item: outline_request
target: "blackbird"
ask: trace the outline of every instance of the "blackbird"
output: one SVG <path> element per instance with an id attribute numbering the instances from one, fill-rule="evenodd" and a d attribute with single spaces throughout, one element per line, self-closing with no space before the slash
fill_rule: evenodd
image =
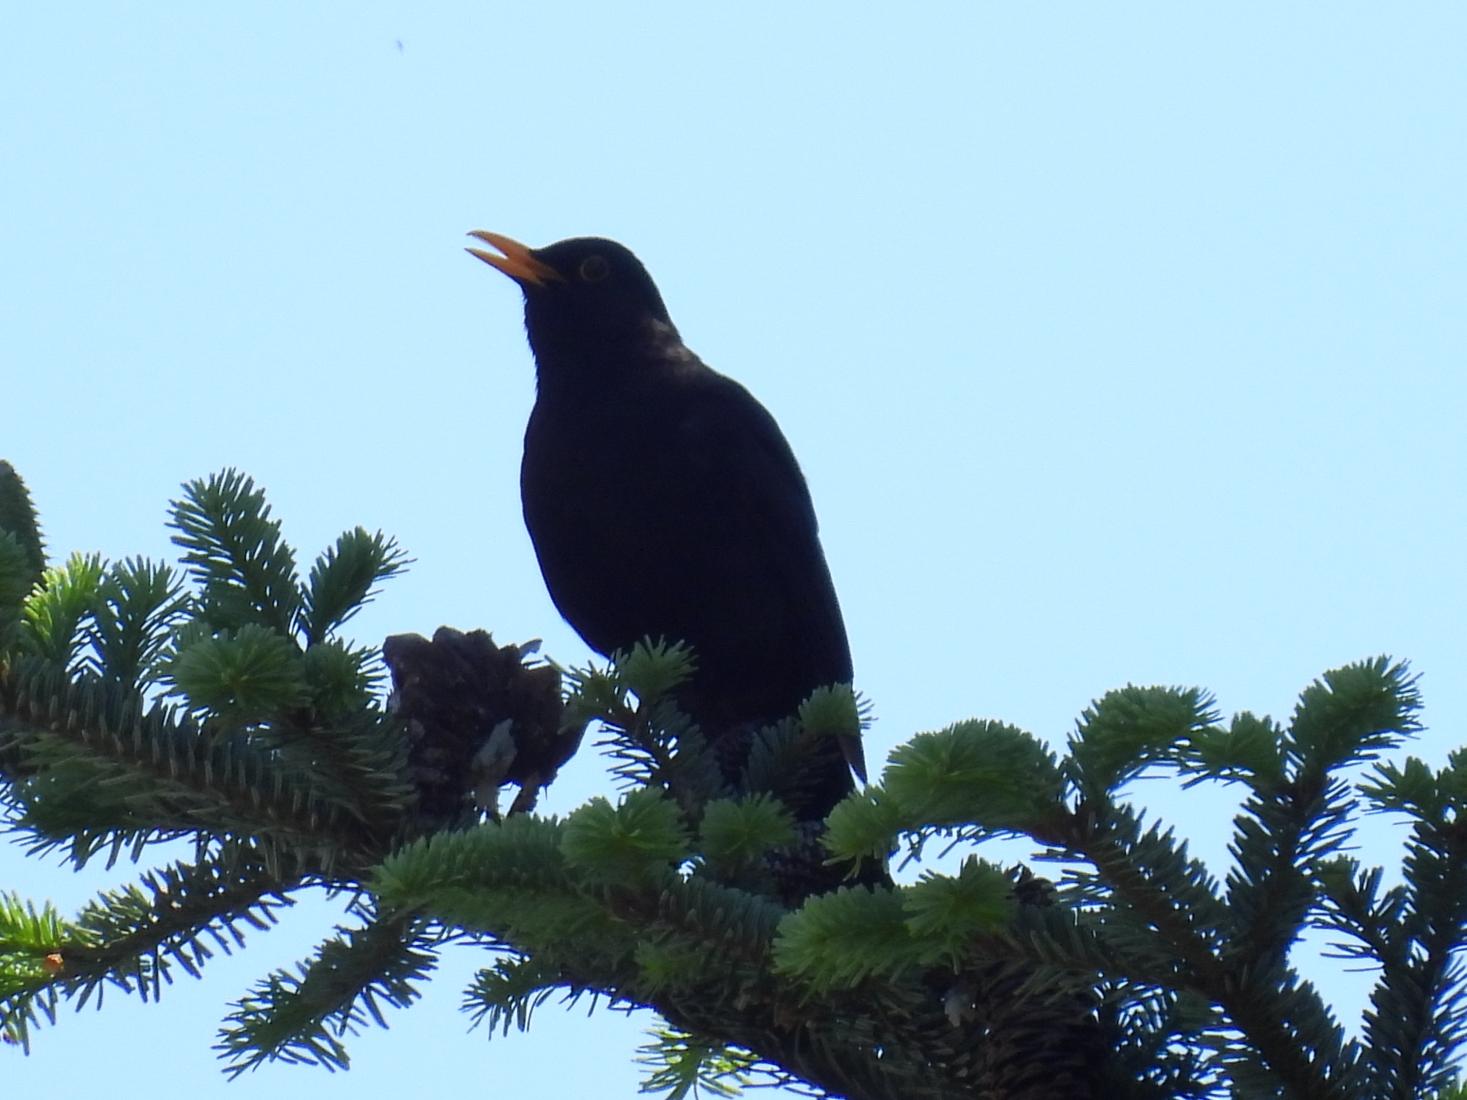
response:
<path id="1" fill-rule="evenodd" d="M 813 689 L 852 680 L 852 662 L 839 605 L 819 540 L 811 497 L 797 461 L 773 417 L 742 385 L 706 366 L 681 340 L 653 280 L 632 252 L 612 240 L 577 237 L 534 250 L 500 234 L 477 230 L 471 235 L 496 249 L 467 251 L 514 279 L 524 291 L 526 330 L 537 368 L 537 394 L 525 437 L 520 486 L 524 516 L 550 596 L 565 619 L 593 649 L 607 656 L 649 637 L 683 641 L 693 648 L 696 671 L 677 693 L 677 702 L 706 734 L 730 780 L 735 781 L 755 729 L 792 715 Z M 859 740 L 854 734 L 820 743 L 793 811 L 802 821 L 820 820 L 853 786 L 850 771 L 866 779 Z"/>

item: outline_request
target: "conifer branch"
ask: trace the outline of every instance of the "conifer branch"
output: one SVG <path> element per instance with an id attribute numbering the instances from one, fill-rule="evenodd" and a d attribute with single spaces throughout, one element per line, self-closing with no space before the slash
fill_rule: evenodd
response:
<path id="1" fill-rule="evenodd" d="M 152 999 L 178 970 L 193 975 L 308 886 L 351 892 L 360 926 L 338 929 L 304 965 L 263 978 L 227 1019 L 218 1047 L 232 1075 L 271 1059 L 346 1067 L 348 1036 L 414 1000 L 444 939 L 466 939 L 503 957 L 467 990 L 464 1008 L 494 1031 L 523 1026 L 553 996 L 654 1009 L 668 1024 L 649 1051 L 649 1086 L 673 1096 L 772 1082 L 856 1100 L 1219 1097 L 1223 1095 L 1435 1100 L 1451 1094 L 1467 1023 L 1467 752 L 1436 771 L 1417 760 L 1380 764 L 1355 788 L 1348 772 L 1415 732 L 1419 698 L 1404 665 L 1378 659 L 1332 671 L 1305 691 L 1287 727 L 1244 713 L 1223 725 L 1200 690 L 1126 686 L 1086 708 L 1064 754 L 1001 721 L 969 720 L 917 736 L 894 753 L 880 783 L 840 803 L 823 824 L 792 813 L 813 755 L 861 723 L 861 703 L 844 687 L 815 695 L 795 716 L 748 734 L 737 760 L 712 746 L 671 701 L 696 656 L 672 641 L 639 645 L 608 669 L 576 673 L 564 703 L 560 670 L 479 631 L 393 636 L 383 648 L 394 694 L 383 701 L 376 652 L 342 637 L 341 628 L 407 561 L 391 539 L 354 528 L 316 559 L 304 583 L 262 492 L 234 470 L 188 484 L 173 513 L 186 573 L 143 561 L 77 557 L 46 571 L 29 498 L 0 463 L 0 808 L 37 850 L 68 845 L 78 865 L 100 852 L 142 860 L 156 840 L 191 837 L 196 855 L 101 896 L 74 919 L 0 895 L 0 1030 L 20 1043 L 67 998 L 83 1002 L 112 986 Z M 1222 886 L 1165 825 L 1129 805 L 1129 781 L 1156 769 L 1247 788 Z M 1349 1041 L 1318 993 L 1289 966 L 1289 948 L 1309 922 L 1336 935 L 1340 954 L 1381 968 L 1360 1044 Z M 959 864 L 900 887 L 870 870 L 903 844 L 914 861 L 938 838 L 966 849 L 1000 836 L 1025 836 L 1066 869 L 1057 885 L 965 850 Z M 560 821 L 529 812 L 595 717 L 602 720 L 621 797 L 594 799 Z M 1340 855 L 1362 802 L 1411 822 L 1400 886 Z M 503 786 L 520 788 L 501 814 Z"/>
<path id="2" fill-rule="evenodd" d="M 1365 1034 L 1370 1051 L 1380 1053 L 1371 1066 L 1380 1096 L 1412 1096 L 1446 1089 L 1456 1076 L 1454 1062 L 1467 1032 L 1467 971 L 1464 967 L 1467 936 L 1467 801 L 1463 780 L 1464 752 L 1458 749 L 1438 773 L 1412 757 L 1403 766 L 1379 765 L 1363 792 L 1380 810 L 1406 814 L 1413 822 L 1403 867 L 1404 884 L 1378 898 L 1379 873 L 1350 878 L 1347 865 L 1335 879 L 1328 925 L 1354 936 L 1381 963 L 1381 975 L 1371 995 L 1371 1008 L 1365 1015 Z"/>
<path id="3" fill-rule="evenodd" d="M 22 595 L 41 581 L 46 565 L 46 557 L 37 514 L 25 483 L 9 461 L 0 460 L 0 536 L 9 536 L 18 551 L 19 565 L 16 571 L 19 582 L 9 586 L 6 594 L 7 602 L 14 597 L 14 591 L 18 589 Z"/>
<path id="4" fill-rule="evenodd" d="M 1319 869 L 1348 835 L 1348 821 L 1353 809 L 1348 785 L 1334 773 L 1397 743 L 1415 731 L 1419 697 L 1404 664 L 1390 665 L 1383 658 L 1333 671 L 1303 693 L 1290 730 L 1280 743 L 1286 771 L 1276 779 L 1256 779 L 1237 825 L 1236 862 L 1228 883 L 1227 901 L 1240 930 L 1226 952 L 1229 964 L 1251 968 L 1271 968 L 1282 964 L 1287 950 L 1315 902 Z"/>
<path id="5" fill-rule="evenodd" d="M 1226 919 L 1216 900 L 1208 897 L 1200 864 L 1183 872 L 1180 853 L 1171 850 L 1167 837 L 1153 830 L 1129 844 L 1125 838 L 1139 834 L 1139 821 L 1131 820 L 1129 812 L 1113 808 L 1102 818 L 1077 813 L 1071 820 L 1072 831 L 1040 838 L 1086 857 L 1119 901 L 1155 930 L 1183 968 L 1183 987 L 1194 989 L 1221 1007 L 1259 1053 L 1263 1065 L 1297 1096 L 1322 1099 L 1349 1097 L 1348 1082 L 1332 1079 L 1327 1066 L 1351 1064 L 1340 1030 L 1316 994 L 1308 986 L 1296 986 L 1280 967 L 1230 968 L 1217 952 Z"/>
<path id="6" fill-rule="evenodd" d="M 663 1028 L 654 1032 L 652 1041 L 640 1048 L 637 1059 L 641 1064 L 656 1068 L 645 1080 L 643 1091 L 663 1093 L 670 1100 L 681 1100 L 704 1091 L 715 1097 L 735 1098 L 755 1083 L 754 1072 L 761 1068 L 751 1055 L 683 1033 Z M 790 1082 L 775 1080 L 764 1083 L 773 1086 Z M 805 1090 L 804 1095 L 819 1095 Z"/>
<path id="7" fill-rule="evenodd" d="M 183 582 L 171 568 L 136 557 L 113 565 L 101 580 L 92 609 L 90 647 L 95 655 L 89 666 L 99 675 L 128 690 L 141 691 L 155 676 L 157 666 L 175 628 L 182 623 L 188 613 L 188 601 L 183 592 Z"/>
<path id="8" fill-rule="evenodd" d="M 378 585 L 402 572 L 411 561 L 393 540 L 378 532 L 370 534 L 362 527 L 341 534 L 334 546 L 324 551 L 312 567 L 302 599 L 299 620 L 300 629 L 308 646 L 324 642 L 376 596 Z"/>
<path id="9" fill-rule="evenodd" d="M 496 1031 L 507 1035 L 511 1025 L 521 1032 L 528 1030 L 534 1011 L 564 987 L 572 998 L 584 989 L 573 984 L 562 967 L 530 955 L 517 954 L 497 961 L 493 967 L 481 969 L 465 992 L 463 1006 L 475 1027 L 482 1026 L 491 1037 Z"/>
<path id="10" fill-rule="evenodd" d="M 328 854 L 329 863 L 366 859 L 362 833 L 351 825 L 343 807 L 323 798 L 299 775 L 278 766 L 270 751 L 252 742 L 244 732 L 206 731 L 159 704 L 147 705 L 140 695 L 101 682 L 71 679 L 50 663 L 20 661 L 0 688 L 4 725 L 0 727 L 0 760 L 42 769 L 74 791 L 104 789 L 85 804 L 93 826 L 74 821 L 74 835 L 85 837 L 119 828 L 155 833 L 159 839 L 194 831 L 270 836 Z M 45 802 L 35 802 L 20 822 L 55 820 Z M 95 845 L 85 845 L 77 851 L 95 851 Z"/>
<path id="11" fill-rule="evenodd" d="M 209 945 L 228 954 L 245 943 L 239 924 L 264 931 L 275 922 L 274 910 L 290 903 L 285 894 L 289 887 L 278 866 L 269 866 L 245 847 L 227 845 L 216 847 L 200 864 L 176 864 L 146 873 L 139 884 L 104 893 L 71 921 L 64 921 L 49 907 L 39 914 L 13 897 L 0 899 L 0 1023 L 24 1045 L 39 1006 L 52 1023 L 59 1000 L 75 1000 L 80 1008 L 95 996 L 99 1008 L 107 984 L 147 1000 L 157 1000 L 174 964 L 195 978 L 214 952 Z"/>
<path id="12" fill-rule="evenodd" d="M 177 532 L 171 540 L 184 550 L 183 560 L 192 579 L 201 587 L 205 619 L 226 630 L 257 622 L 284 637 L 292 636 L 302 601 L 293 552 L 282 540 L 280 522 L 272 519 L 262 490 L 257 490 L 250 478 L 232 469 L 206 479 L 197 479 L 184 484 L 184 497 L 173 502 L 171 524 Z"/>
<path id="13" fill-rule="evenodd" d="M 369 1021 L 386 1028 L 382 1004 L 404 1009 L 419 997 L 416 984 L 426 979 L 437 962 L 425 935 L 425 922 L 409 913 L 379 917 L 356 929 L 338 928 L 338 935 L 322 943 L 314 958 L 293 974 L 285 970 L 272 973 L 241 1001 L 224 1023 L 216 1049 L 227 1062 L 226 1073 L 232 1078 L 269 1060 L 344 1069 L 351 1063 L 341 1037 L 357 1034 Z"/>

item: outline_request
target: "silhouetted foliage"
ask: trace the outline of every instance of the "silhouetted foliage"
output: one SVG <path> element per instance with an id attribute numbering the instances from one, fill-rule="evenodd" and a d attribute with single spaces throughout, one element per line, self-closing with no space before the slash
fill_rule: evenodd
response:
<path id="1" fill-rule="evenodd" d="M 676 644 L 645 642 L 605 667 L 564 673 L 478 631 L 389 638 L 390 696 L 379 652 L 346 639 L 341 627 L 407 560 L 391 539 L 356 529 L 319 556 L 303 579 L 261 492 L 235 471 L 187 484 L 172 514 L 183 567 L 78 556 L 48 570 L 25 486 L 0 463 L 0 792 L 8 828 L 38 852 L 65 851 L 78 869 L 100 856 L 146 863 L 158 841 L 192 840 L 193 858 L 143 870 L 137 885 L 103 894 L 73 917 L 11 893 L 0 895 L 0 1027 L 23 1048 L 63 1000 L 85 1001 L 109 985 L 151 1000 L 178 970 L 197 976 L 216 950 L 233 951 L 302 891 L 326 887 L 352 896 L 351 919 L 295 970 L 271 973 L 239 999 L 217 1046 L 231 1074 L 270 1058 L 345 1067 L 350 1034 L 415 999 L 445 941 L 475 942 L 495 955 L 466 991 L 465 1010 L 490 1031 L 525 1026 L 553 995 L 650 1007 L 665 1021 L 644 1053 L 650 1089 L 676 1097 L 780 1082 L 818 1094 L 863 1098 L 1256 1096 L 1388 1098 L 1452 1096 L 1464 1020 L 1462 949 L 1467 917 L 1467 762 L 1459 751 L 1441 770 L 1391 753 L 1417 729 L 1418 691 L 1404 664 L 1377 657 L 1332 671 L 1304 690 L 1287 724 L 1244 713 L 1223 722 L 1200 690 L 1125 686 L 1086 708 L 1063 754 L 1001 722 L 970 720 L 914 737 L 894 751 L 878 782 L 837 805 L 822 829 L 797 820 L 783 800 L 812 741 L 858 732 L 860 707 L 847 690 L 823 691 L 760 736 L 741 772 L 732 777 L 672 701 L 697 657 Z M 1243 790 L 1222 883 L 1127 798 L 1127 784 L 1146 770 Z M 1378 974 L 1357 1041 L 1291 964 L 1290 950 L 1306 927 L 1327 930 L 1347 959 Z M 618 795 L 593 799 L 563 819 L 533 815 L 534 800 L 596 723 Z M 1399 876 L 1344 855 L 1358 814 L 1393 813 L 1411 826 Z M 985 841 L 1027 836 L 1060 868 L 1056 882 L 981 858 Z M 912 882 L 831 886 L 901 851 L 921 870 Z M 939 841 L 962 854 L 938 868 L 923 857 Z"/>

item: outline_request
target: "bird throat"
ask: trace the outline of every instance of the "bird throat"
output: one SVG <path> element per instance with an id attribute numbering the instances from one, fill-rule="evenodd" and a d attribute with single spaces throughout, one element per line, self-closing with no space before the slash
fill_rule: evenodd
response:
<path id="1" fill-rule="evenodd" d="M 633 382 L 685 369 L 700 361 L 683 343 L 677 330 L 670 322 L 649 318 L 631 331 L 595 334 L 578 333 L 571 339 L 537 330 L 539 326 L 529 327 L 529 340 L 537 368 L 537 390 L 542 394 L 574 394 L 579 401 L 593 401 L 598 391 L 621 390 Z"/>

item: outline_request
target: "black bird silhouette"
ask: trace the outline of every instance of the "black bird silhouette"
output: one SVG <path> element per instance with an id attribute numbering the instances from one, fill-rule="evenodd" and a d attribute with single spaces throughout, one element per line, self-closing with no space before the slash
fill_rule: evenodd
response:
<path id="1" fill-rule="evenodd" d="M 696 670 L 677 698 L 715 747 L 728 779 L 736 781 L 754 729 L 791 715 L 816 687 L 852 681 L 852 664 L 839 604 L 818 538 L 816 517 L 804 476 L 774 419 L 740 384 L 708 367 L 684 345 L 650 276 L 632 252 L 612 240 L 578 237 L 535 250 L 500 234 L 477 230 L 471 235 L 496 249 L 467 251 L 514 279 L 524 291 L 526 329 L 537 367 L 537 397 L 527 428 L 521 474 L 523 514 L 551 597 L 566 620 L 592 648 L 606 656 L 648 637 L 684 641 L 694 648 Z M 866 779 L 859 739 L 850 735 L 819 746 L 793 811 L 802 820 L 819 820 L 853 787 L 850 771 Z"/>

